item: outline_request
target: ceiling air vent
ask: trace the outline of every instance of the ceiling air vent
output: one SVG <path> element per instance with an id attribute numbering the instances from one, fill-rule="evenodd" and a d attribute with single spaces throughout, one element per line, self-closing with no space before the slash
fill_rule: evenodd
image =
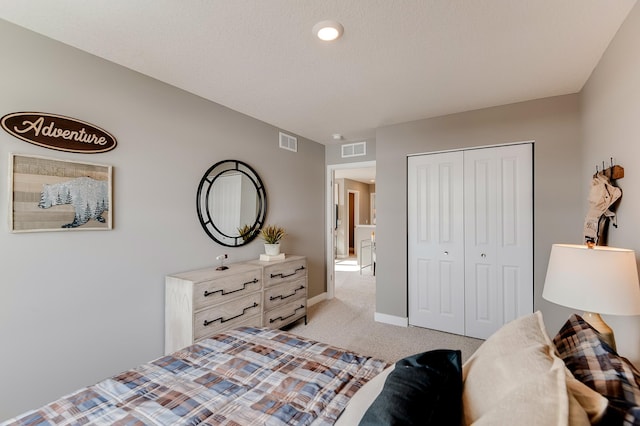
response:
<path id="1" fill-rule="evenodd" d="M 341 146 L 342 150 L 342 158 L 351 157 L 362 156 L 366 156 L 366 142 L 359 142 L 355 143 L 345 144 Z"/>
<path id="2" fill-rule="evenodd" d="M 279 135 L 279 147 L 290 151 L 297 152 L 297 138 L 293 136 L 280 132 Z"/>

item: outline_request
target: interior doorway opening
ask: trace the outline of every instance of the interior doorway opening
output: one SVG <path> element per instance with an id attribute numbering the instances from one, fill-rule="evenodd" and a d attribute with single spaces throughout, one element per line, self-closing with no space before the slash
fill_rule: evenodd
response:
<path id="1" fill-rule="evenodd" d="M 363 239 L 372 237 L 373 218 L 375 218 L 375 206 L 371 205 L 371 200 L 375 200 L 375 161 L 334 165 L 327 166 L 327 237 L 327 299 L 335 297 L 336 274 L 355 274 L 351 279 L 357 279 L 368 276 L 373 277 L 373 265 L 367 265 L 364 269 L 362 261 L 359 257 L 359 248 Z"/>

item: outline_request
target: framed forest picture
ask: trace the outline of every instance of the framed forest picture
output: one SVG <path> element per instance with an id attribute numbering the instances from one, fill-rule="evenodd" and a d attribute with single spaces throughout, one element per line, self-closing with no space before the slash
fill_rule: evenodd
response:
<path id="1" fill-rule="evenodd" d="M 10 154 L 10 186 L 9 190 L 10 202 L 10 231 L 15 232 L 62 231 L 79 230 L 112 230 L 112 166 L 75 162 L 42 157 Z"/>

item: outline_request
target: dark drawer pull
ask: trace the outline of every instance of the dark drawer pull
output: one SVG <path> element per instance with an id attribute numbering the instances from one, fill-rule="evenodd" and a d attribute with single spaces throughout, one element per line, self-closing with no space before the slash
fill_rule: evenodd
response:
<path id="1" fill-rule="evenodd" d="M 298 268 L 292 273 L 290 274 L 285 274 L 281 273 L 277 274 L 271 274 L 270 277 L 272 278 L 281 277 L 279 278 L 284 278 L 289 277 L 294 275 L 299 271 L 306 269 L 304 268 L 306 267 L 302 266 Z"/>
<path id="2" fill-rule="evenodd" d="M 279 299 L 283 300 L 293 296 L 299 291 L 302 290 L 304 290 L 305 287 L 301 285 L 301 286 L 294 290 L 294 292 L 286 296 L 281 295 L 275 296 L 270 296 L 270 299 L 271 301 Z"/>
<path id="3" fill-rule="evenodd" d="M 296 315 L 297 311 L 301 309 L 304 309 L 305 307 L 304 305 L 300 305 L 300 307 L 296 308 L 292 314 L 287 316 L 283 317 L 282 316 L 274 319 L 270 319 L 270 323 L 273 323 L 277 321 L 282 321 L 292 317 Z"/>
<path id="4" fill-rule="evenodd" d="M 240 317 L 246 314 L 247 311 L 251 309 L 259 306 L 255 301 L 252 305 L 244 308 L 242 313 L 238 315 L 225 319 L 222 317 L 212 320 L 204 320 L 204 325 L 205 327 L 211 324 L 219 321 L 222 323 L 228 322 L 229 321 Z"/>
<path id="5" fill-rule="evenodd" d="M 221 293 L 222 296 L 245 290 L 248 285 L 256 283 L 259 281 L 256 277 L 251 281 L 243 283 L 243 287 L 238 289 L 226 292 L 222 289 L 211 292 L 205 290 L 204 292 L 204 296 L 206 297 L 217 293 Z"/>

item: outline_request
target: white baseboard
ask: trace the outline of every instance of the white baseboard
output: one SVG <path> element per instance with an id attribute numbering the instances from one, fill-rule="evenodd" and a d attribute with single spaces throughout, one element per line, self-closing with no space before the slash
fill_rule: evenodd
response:
<path id="1" fill-rule="evenodd" d="M 374 320 L 377 322 L 403 327 L 408 327 L 408 317 L 400 317 L 376 312 L 374 315 Z"/>
<path id="2" fill-rule="evenodd" d="M 312 306 L 323 301 L 327 299 L 327 294 L 328 293 L 324 292 L 307 300 L 307 306 Z"/>

